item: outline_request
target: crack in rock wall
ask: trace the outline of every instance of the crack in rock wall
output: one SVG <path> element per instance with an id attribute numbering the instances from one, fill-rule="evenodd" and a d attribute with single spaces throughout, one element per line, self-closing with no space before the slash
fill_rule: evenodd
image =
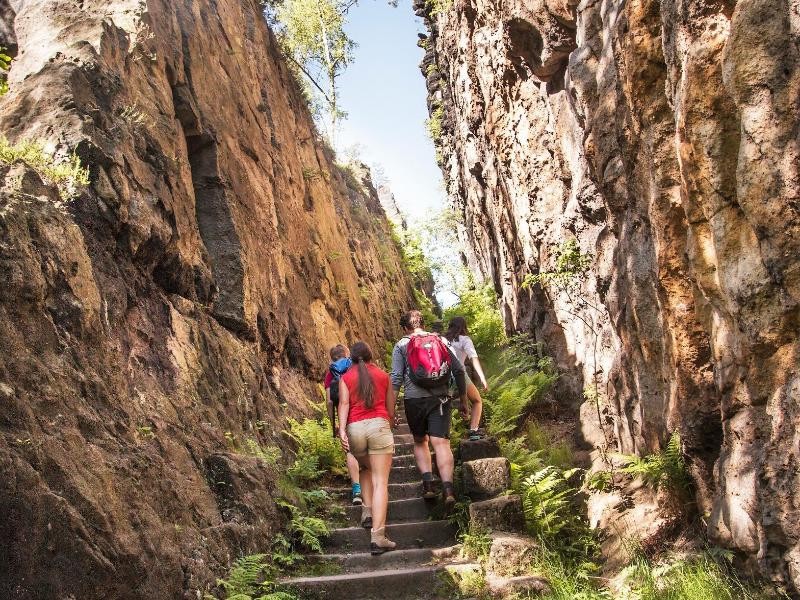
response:
<path id="1" fill-rule="evenodd" d="M 674 429 L 681 431 L 697 489 L 697 501 L 713 541 L 749 556 L 751 564 L 775 579 L 800 587 L 799 441 L 800 401 L 800 218 L 798 156 L 800 5 L 796 0 L 507 0 L 455 0 L 414 6 L 429 26 L 422 68 L 428 82 L 430 114 L 442 113 L 442 135 L 437 145 L 449 195 L 463 218 L 462 238 L 470 250 L 470 267 L 496 285 L 509 330 L 529 330 L 546 344 L 568 375 L 562 383 L 562 397 L 574 399 L 585 441 L 596 449 L 645 453 L 660 448 Z M 593 259 L 577 300 L 551 286 L 523 287 L 526 276 L 552 269 L 559 245 L 571 238 Z M 596 377 L 600 394 L 591 392 Z"/>
<path id="2" fill-rule="evenodd" d="M 341 170 L 319 140 L 304 100 L 254 0 L 113 1 L 0 1 L 1 33 L 17 43 L 8 94 L 0 100 L 0 132 L 12 141 L 37 140 L 61 157 L 75 150 L 91 172 L 91 187 L 72 203 L 60 203 L 57 192 L 21 163 L 0 169 L 0 509 L 0 595 L 4 598 L 198 598 L 237 556 L 264 550 L 283 519 L 275 507 L 277 470 L 242 452 L 248 438 L 286 449 L 285 418 L 309 413 L 308 400 L 320 400 L 319 380 L 331 344 L 365 338 L 378 350 L 396 335 L 399 313 L 414 304 L 410 281 L 369 174 L 358 166 Z"/>

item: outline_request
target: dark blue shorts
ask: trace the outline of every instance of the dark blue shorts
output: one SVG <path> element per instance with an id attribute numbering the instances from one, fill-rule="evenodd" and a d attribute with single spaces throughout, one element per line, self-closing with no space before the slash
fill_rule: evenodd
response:
<path id="1" fill-rule="evenodd" d="M 411 432 L 415 438 L 420 439 L 427 435 L 439 438 L 449 439 L 451 419 L 452 405 L 449 398 L 426 397 L 424 398 L 405 398 L 404 402 L 406 418 Z"/>

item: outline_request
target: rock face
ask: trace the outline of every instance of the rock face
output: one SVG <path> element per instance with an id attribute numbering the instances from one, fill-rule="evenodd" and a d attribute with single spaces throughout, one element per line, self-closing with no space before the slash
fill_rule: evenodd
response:
<path id="1" fill-rule="evenodd" d="M 0 598 L 198 598 L 237 556 L 263 550 L 280 524 L 274 501 L 277 469 L 244 453 L 248 443 L 285 446 L 285 416 L 307 413 L 309 399 L 317 400 L 330 344 L 364 338 L 379 348 L 394 335 L 398 314 L 414 302 L 410 284 L 374 188 L 363 172 L 338 170 L 316 134 L 303 99 L 254 0 L 88 2 L 30 2 L 0 2 L 3 35 L 12 35 L 19 47 L 10 75 L 11 92 L 0 100 L 0 132 L 12 141 L 37 140 L 63 157 L 75 150 L 90 170 L 91 187 L 67 205 L 22 163 L 0 168 L 0 535 Z"/>
<path id="2" fill-rule="evenodd" d="M 436 3 L 438 13 L 417 4 L 430 29 L 423 68 L 429 85 L 431 115 L 441 121 L 440 157 L 450 196 L 461 214 L 472 268 L 496 284 L 509 330 L 532 330 L 570 374 L 561 392 L 575 400 L 585 439 L 594 448 L 644 453 L 661 447 L 673 429 L 681 432 L 713 541 L 748 555 L 767 574 L 800 587 L 800 535 L 797 492 L 800 487 L 798 433 L 800 390 L 800 215 L 798 171 L 799 7 L 797 1 L 619 0 L 511 0 L 502 4 L 477 0 Z M 571 239 L 574 258 L 588 258 L 588 269 L 575 268 L 569 277 L 543 285 L 523 286 L 528 275 L 553 271 Z"/>

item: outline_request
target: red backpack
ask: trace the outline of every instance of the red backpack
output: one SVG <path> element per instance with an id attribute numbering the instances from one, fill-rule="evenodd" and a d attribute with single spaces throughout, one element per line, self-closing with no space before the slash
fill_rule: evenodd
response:
<path id="1" fill-rule="evenodd" d="M 424 388 L 433 388 L 448 384 L 451 373 L 451 360 L 447 347 L 439 335 L 435 334 L 409 335 L 409 342 L 406 348 L 406 358 L 409 370 L 409 375 L 412 381 L 417 385 Z"/>

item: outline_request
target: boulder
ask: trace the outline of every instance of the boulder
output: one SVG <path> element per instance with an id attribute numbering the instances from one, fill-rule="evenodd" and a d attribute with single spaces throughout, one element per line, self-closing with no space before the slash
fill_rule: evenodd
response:
<path id="1" fill-rule="evenodd" d="M 531 563 L 537 545 L 534 539 L 527 536 L 504 533 L 493 535 L 486 568 L 494 575 L 508 577 L 521 575 Z"/>
<path id="2" fill-rule="evenodd" d="M 494 497 L 506 491 L 510 485 L 510 464 L 507 458 L 486 458 L 463 463 L 463 477 L 465 493 L 473 500 L 482 500 Z"/>
<path id="3" fill-rule="evenodd" d="M 550 592 L 550 587 L 546 579 L 536 576 L 522 576 L 509 578 L 493 576 L 488 576 L 486 582 L 492 597 L 507 598 L 517 594 L 544 594 Z"/>
<path id="4" fill-rule="evenodd" d="M 486 458 L 493 458 L 501 456 L 499 444 L 495 438 L 486 438 L 484 439 L 475 441 L 465 440 L 461 442 L 459 447 L 460 459 L 462 462 L 466 462 Z"/>
<path id="5" fill-rule="evenodd" d="M 479 502 L 474 502 L 470 505 L 469 510 L 471 524 L 490 531 L 521 531 L 524 526 L 524 516 L 521 498 L 515 494 L 511 496 L 503 496 Z"/>

